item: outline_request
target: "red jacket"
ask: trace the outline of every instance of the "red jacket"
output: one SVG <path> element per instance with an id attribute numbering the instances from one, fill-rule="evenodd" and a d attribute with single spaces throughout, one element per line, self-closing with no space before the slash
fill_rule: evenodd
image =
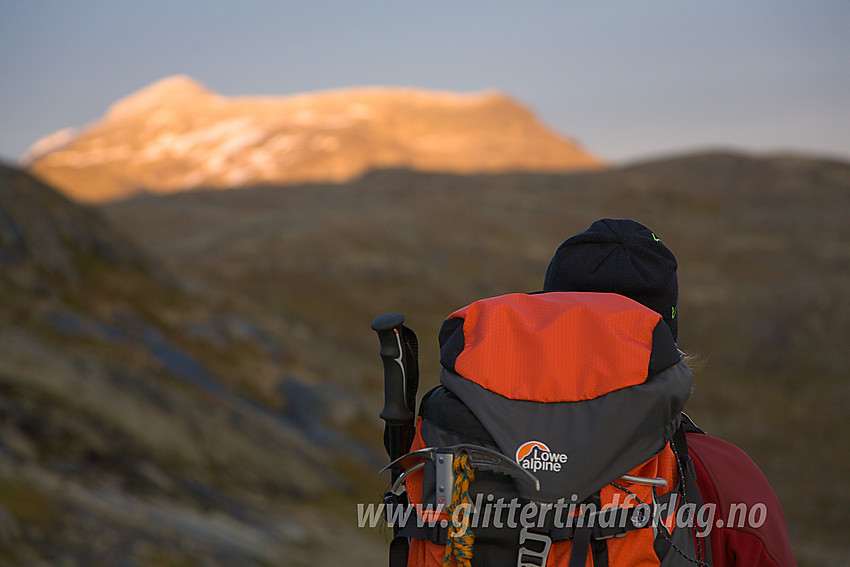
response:
<path id="1" fill-rule="evenodd" d="M 704 502 L 717 506 L 713 526 L 709 535 L 713 567 L 791 567 L 797 565 L 790 546 L 784 512 L 778 499 L 761 470 L 742 450 L 732 444 L 717 438 L 702 434 L 687 434 L 688 452 L 694 462 L 699 490 Z M 735 510 L 739 511 L 730 520 L 730 511 Z"/>

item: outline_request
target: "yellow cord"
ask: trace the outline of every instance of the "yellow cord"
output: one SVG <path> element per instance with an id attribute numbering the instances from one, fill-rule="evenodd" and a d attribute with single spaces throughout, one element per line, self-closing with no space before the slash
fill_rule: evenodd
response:
<path id="1" fill-rule="evenodd" d="M 462 453 L 454 459 L 453 470 L 455 479 L 451 505 L 447 511 L 450 523 L 444 558 L 444 567 L 450 567 L 453 557 L 458 567 L 471 567 L 474 538 L 472 531 L 468 528 L 469 518 L 472 507 L 469 495 L 469 487 L 470 481 L 474 480 L 474 470 L 469 461 L 468 454 Z M 461 509 L 465 515 L 464 522 L 454 522 L 454 513 L 458 506 L 465 506 Z M 460 531 L 466 526 L 465 532 Z"/>

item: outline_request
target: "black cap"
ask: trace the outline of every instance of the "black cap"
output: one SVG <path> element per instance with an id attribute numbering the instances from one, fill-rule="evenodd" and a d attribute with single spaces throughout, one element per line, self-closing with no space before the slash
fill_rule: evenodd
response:
<path id="1" fill-rule="evenodd" d="M 630 298 L 658 312 L 670 328 L 674 341 L 677 340 L 678 323 L 677 302 L 678 298 L 677 263 L 673 254 L 652 231 L 634 220 L 603 219 L 595 222 L 586 230 L 569 238 L 560 245 L 550 263 L 544 280 L 543 291 L 575 291 L 616 293 Z"/>

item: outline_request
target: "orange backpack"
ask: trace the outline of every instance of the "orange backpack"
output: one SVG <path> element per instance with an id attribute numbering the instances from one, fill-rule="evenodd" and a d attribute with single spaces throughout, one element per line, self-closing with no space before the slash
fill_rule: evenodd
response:
<path id="1" fill-rule="evenodd" d="M 693 379 L 660 315 L 630 299 L 611 293 L 556 292 L 532 294 L 513 294 L 477 301 L 449 315 L 440 332 L 441 384 L 423 396 L 409 454 L 394 464 L 398 474 L 386 503 L 406 503 L 413 512 L 395 527 L 396 536 L 391 547 L 391 566 L 461 565 L 466 566 L 647 566 L 710 565 L 708 538 L 697 537 L 697 530 L 681 521 L 693 518 L 693 508 L 701 505 L 682 427 L 682 408 L 690 393 Z"/>

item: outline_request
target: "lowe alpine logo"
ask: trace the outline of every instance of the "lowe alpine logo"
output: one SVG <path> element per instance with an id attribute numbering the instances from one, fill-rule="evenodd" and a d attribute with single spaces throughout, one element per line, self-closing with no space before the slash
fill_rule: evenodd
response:
<path id="1" fill-rule="evenodd" d="M 563 464 L 567 462 L 568 458 L 568 454 L 552 452 L 546 444 L 540 441 L 535 441 L 524 442 L 517 450 L 516 455 L 516 461 L 522 467 L 532 472 L 545 471 L 560 472 Z"/>

